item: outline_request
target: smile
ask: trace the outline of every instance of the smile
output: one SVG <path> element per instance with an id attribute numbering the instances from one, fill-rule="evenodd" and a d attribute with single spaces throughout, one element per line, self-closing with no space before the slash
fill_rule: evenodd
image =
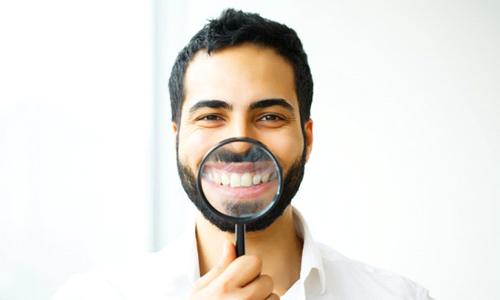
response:
<path id="1" fill-rule="evenodd" d="M 225 200 L 228 201 L 260 201 L 264 203 L 271 202 L 278 188 L 277 171 L 272 162 L 268 161 L 254 163 L 248 162 L 229 163 L 213 162 L 205 165 L 202 177 L 202 182 L 204 192 L 210 203 L 213 203 Z"/>
<path id="2" fill-rule="evenodd" d="M 212 164 L 207 166 L 204 171 L 204 178 L 217 185 L 234 188 L 247 187 L 255 186 L 272 181 L 277 177 L 275 168 L 268 163 L 261 164 L 255 163 L 218 163 L 216 164 Z"/>

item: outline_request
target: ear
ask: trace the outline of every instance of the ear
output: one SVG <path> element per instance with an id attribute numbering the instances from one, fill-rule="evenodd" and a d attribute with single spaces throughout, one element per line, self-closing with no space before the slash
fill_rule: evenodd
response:
<path id="1" fill-rule="evenodd" d="M 171 124 L 173 133 L 175 134 L 173 135 L 177 135 L 178 131 L 178 127 L 176 122 L 173 121 Z"/>
<path id="2" fill-rule="evenodd" d="M 312 119 L 309 119 L 304 125 L 305 138 L 306 148 L 306 163 L 309 159 L 309 157 L 312 150 L 313 140 L 313 123 Z"/>

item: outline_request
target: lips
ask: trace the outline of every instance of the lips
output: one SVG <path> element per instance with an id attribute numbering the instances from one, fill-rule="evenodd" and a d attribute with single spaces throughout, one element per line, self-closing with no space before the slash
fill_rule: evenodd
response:
<path id="1" fill-rule="evenodd" d="M 272 162 L 260 162 L 250 163 L 246 162 L 238 163 L 217 163 L 206 164 L 203 174 L 203 188 L 209 201 L 218 199 L 237 200 L 257 200 L 267 202 L 271 202 L 278 187 L 276 169 Z"/>
<path id="2" fill-rule="evenodd" d="M 256 185 L 268 182 L 276 178 L 276 171 L 273 165 L 269 162 L 261 162 L 257 163 L 213 163 L 206 166 L 204 170 L 204 178 L 218 185 L 225 186 L 229 186 L 232 188 L 257 186 Z"/>

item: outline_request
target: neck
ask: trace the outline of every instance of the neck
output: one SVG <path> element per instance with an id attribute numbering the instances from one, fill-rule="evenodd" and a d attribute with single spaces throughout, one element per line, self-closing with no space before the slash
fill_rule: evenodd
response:
<path id="1" fill-rule="evenodd" d="M 258 256 L 262 260 L 263 264 L 262 274 L 266 274 L 272 277 L 274 282 L 274 293 L 282 295 L 299 279 L 302 251 L 302 241 L 297 235 L 295 228 L 292 209 L 289 205 L 282 215 L 274 223 L 267 228 L 261 231 L 246 233 L 246 254 Z M 223 232 L 209 222 L 199 213 L 196 220 L 196 233 L 200 273 L 201 277 L 216 265 L 219 260 L 221 255 L 221 248 L 225 239 L 234 243 L 235 238 L 233 233 Z"/>

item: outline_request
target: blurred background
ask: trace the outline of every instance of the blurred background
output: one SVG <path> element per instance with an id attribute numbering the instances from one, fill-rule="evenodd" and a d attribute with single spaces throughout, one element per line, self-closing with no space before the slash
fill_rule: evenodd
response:
<path id="1" fill-rule="evenodd" d="M 194 211 L 180 185 L 175 166 L 175 140 L 171 131 L 167 80 L 176 54 L 209 19 L 218 16 L 223 8 L 231 7 L 256 12 L 296 29 L 308 53 L 315 83 L 312 117 L 316 125 L 313 151 L 302 187 L 294 202 L 307 218 L 315 237 L 349 257 L 401 274 L 428 288 L 435 299 L 500 299 L 498 284 L 500 276 L 500 90 L 500 2 L 492 0 L 283 1 L 105 0 L 72 1 L 52 0 L 0 1 L 0 300 L 48 299 L 71 274 L 85 271 L 99 265 L 129 260 L 141 253 L 160 249 L 184 230 L 186 217 Z"/>

